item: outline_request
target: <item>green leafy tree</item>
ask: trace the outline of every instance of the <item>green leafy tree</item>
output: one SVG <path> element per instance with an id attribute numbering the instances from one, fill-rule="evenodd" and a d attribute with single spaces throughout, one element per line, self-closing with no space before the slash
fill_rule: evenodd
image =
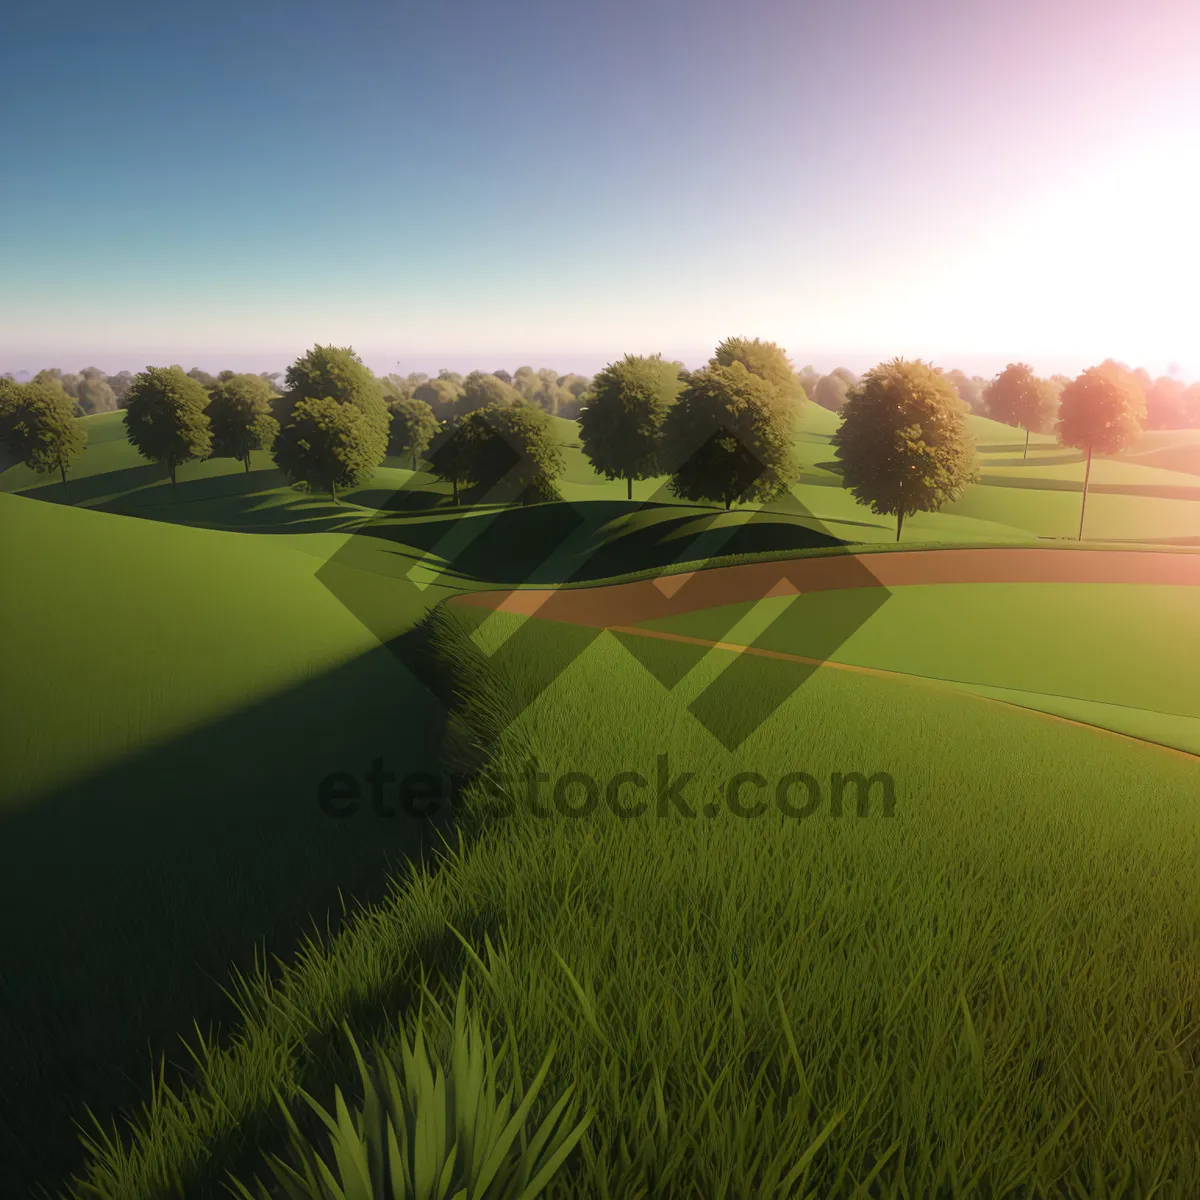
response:
<path id="1" fill-rule="evenodd" d="M 820 406 L 830 411 L 835 412 L 839 411 L 845 403 L 850 386 L 842 376 L 833 373 L 820 377 L 810 395 L 814 402 Z"/>
<path id="2" fill-rule="evenodd" d="M 292 482 L 330 492 L 336 503 L 337 489 L 357 486 L 369 479 L 386 455 L 391 423 L 381 384 L 350 347 L 316 346 L 294 362 L 285 373 L 285 393 L 275 405 L 280 427 L 274 446 L 275 463 Z M 358 414 L 334 418 L 324 401 L 352 409 Z"/>
<path id="3" fill-rule="evenodd" d="M 812 365 L 806 365 L 797 372 L 797 379 L 808 397 L 812 397 L 817 383 L 822 374 Z"/>
<path id="4" fill-rule="evenodd" d="M 371 478 L 382 457 L 377 453 L 378 433 L 370 418 L 357 405 L 327 397 L 296 400 L 276 441 L 274 462 L 291 482 L 316 490 L 328 491 L 334 503 L 340 503 L 337 490 L 355 488 Z"/>
<path id="5" fill-rule="evenodd" d="M 1047 433 L 1053 428 L 1057 402 L 1057 391 L 1048 382 L 1038 378 L 1027 363 L 1009 364 L 988 386 L 983 395 L 987 414 L 992 419 L 1026 430 L 1023 460 L 1027 457 L 1029 441 L 1031 432 Z"/>
<path id="6" fill-rule="evenodd" d="M 461 384 L 456 383 L 450 378 L 439 378 L 422 382 L 413 389 L 412 397 L 429 405 L 439 422 L 453 418 L 457 401 L 462 392 Z"/>
<path id="7" fill-rule="evenodd" d="M 443 426 L 427 457 L 433 474 L 452 484 L 454 503 L 458 505 L 465 489 L 484 496 L 503 483 L 506 491 L 523 503 L 559 498 L 555 482 L 565 469 L 565 463 L 548 415 L 524 401 L 515 405 L 489 405 L 472 411 Z"/>
<path id="8" fill-rule="evenodd" d="M 781 400 L 794 405 L 802 404 L 807 397 L 798 377 L 785 351 L 775 343 L 754 338 L 732 337 L 721 342 L 709 362 L 710 367 L 731 365 L 736 362 L 742 364 L 747 370 L 765 380 L 774 388 Z"/>
<path id="9" fill-rule="evenodd" d="M 279 423 L 272 414 L 272 402 L 276 395 L 275 390 L 264 377 L 252 374 L 238 374 L 225 381 L 217 381 L 209 390 L 209 399 L 206 411 L 211 427 L 213 445 L 212 456 L 233 458 L 242 462 L 246 473 L 250 471 L 250 457 L 253 450 L 270 451 L 280 430 Z"/>
<path id="10" fill-rule="evenodd" d="M 492 406 L 511 406 L 522 403 L 522 396 L 518 391 L 495 376 L 478 371 L 473 371 L 463 380 L 461 392 L 455 403 L 455 415 L 464 415 L 481 408 Z"/>
<path id="11" fill-rule="evenodd" d="M 1140 436 L 1145 418 L 1145 397 L 1131 373 L 1106 363 L 1098 367 L 1089 368 L 1065 386 L 1061 394 L 1057 425 L 1058 440 L 1061 445 L 1083 450 L 1087 455 L 1078 539 L 1082 539 L 1093 453 L 1114 454 L 1125 448 Z"/>
<path id="12" fill-rule="evenodd" d="M 842 465 L 844 485 L 875 513 L 897 517 L 896 541 L 900 540 L 904 519 L 919 512 L 934 511 L 960 496 L 967 485 L 977 477 L 976 457 L 966 422 L 965 407 L 946 375 L 926 362 L 896 359 L 874 366 L 851 392 L 842 411 L 842 424 L 834 437 L 835 455 Z"/>
<path id="13" fill-rule="evenodd" d="M 107 376 L 105 380 L 114 393 L 118 408 L 123 408 L 125 399 L 133 383 L 133 374 L 126 369 L 116 374 Z"/>
<path id="14" fill-rule="evenodd" d="M 412 470 L 416 470 L 418 456 L 423 454 L 432 442 L 438 430 L 438 421 L 429 405 L 423 401 L 408 397 L 389 402 L 388 407 L 391 420 L 388 451 L 392 455 L 411 455 Z"/>
<path id="15" fill-rule="evenodd" d="M 609 479 L 624 479 L 627 484 L 627 498 L 632 500 L 632 482 L 661 474 L 660 441 L 663 423 L 668 409 L 678 396 L 683 386 L 676 367 L 663 361 L 661 355 L 643 356 L 626 355 L 624 359 L 608 365 L 595 377 L 589 403 L 578 419 L 583 452 L 595 470 Z"/>
<path id="16" fill-rule="evenodd" d="M 116 393 L 110 385 L 104 372 L 95 367 L 89 367 L 80 372 L 75 394 L 80 412 L 87 414 L 92 414 L 116 411 L 118 406 Z"/>
<path id="17" fill-rule="evenodd" d="M 125 425 L 129 441 L 145 458 L 164 464 L 175 487 L 177 466 L 188 461 L 207 458 L 212 448 L 210 424 L 205 412 L 209 396 L 200 383 L 186 375 L 179 366 L 149 367 L 135 377 L 125 400 Z"/>
<path id="18" fill-rule="evenodd" d="M 677 400 L 669 408 L 663 423 L 662 454 L 670 474 L 668 487 L 673 494 L 686 500 L 721 501 L 728 511 L 734 501 L 767 501 L 787 492 L 798 473 L 792 453 L 795 407 L 780 402 L 780 389 L 736 360 L 729 365 L 712 366 L 690 373 Z"/>
<path id="19" fill-rule="evenodd" d="M 37 473 L 60 472 L 65 498 L 69 500 L 67 488 L 67 470 L 72 460 L 83 451 L 87 441 L 86 430 L 75 414 L 75 402 L 63 389 L 46 384 L 30 383 L 7 389 L 0 386 L 0 439 L 15 458 Z"/>
<path id="20" fill-rule="evenodd" d="M 199 368 L 193 368 L 187 372 L 189 377 L 197 381 L 207 390 L 211 389 L 218 381 L 216 377 L 209 373 Z"/>
<path id="21" fill-rule="evenodd" d="M 474 483 L 477 464 L 475 444 L 481 433 L 478 423 L 469 421 L 467 416 L 451 418 L 443 422 L 426 456 L 432 474 L 451 485 L 454 505 L 459 507 L 462 490 Z"/>

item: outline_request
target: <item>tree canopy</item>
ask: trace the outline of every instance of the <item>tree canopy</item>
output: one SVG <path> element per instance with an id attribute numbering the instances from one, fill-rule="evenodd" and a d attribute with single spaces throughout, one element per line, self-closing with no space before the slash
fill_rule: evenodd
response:
<path id="1" fill-rule="evenodd" d="M 184 462 L 208 457 L 212 448 L 210 424 L 205 412 L 209 396 L 200 383 L 186 375 L 180 366 L 150 367 L 135 376 L 125 399 L 125 425 L 130 442 L 145 458 L 165 464 L 174 486 L 177 467 Z"/>
<path id="2" fill-rule="evenodd" d="M 895 359 L 875 366 L 861 379 L 842 410 L 842 424 L 834 437 L 835 455 L 841 464 L 844 482 L 856 499 L 878 514 L 896 516 L 898 542 L 905 517 L 924 511 L 935 511 L 958 497 L 977 474 L 974 446 L 968 432 L 963 404 L 946 375 L 922 360 Z"/>
<path id="3" fill-rule="evenodd" d="M 83 451 L 87 441 L 87 432 L 75 414 L 75 403 L 62 389 L 43 383 L 28 383 L 8 389 L 0 385 L 0 438 L 13 456 L 35 472 L 44 473 L 58 470 L 66 490 L 68 468 L 72 460 Z"/>
<path id="4" fill-rule="evenodd" d="M 275 405 L 281 426 L 274 444 L 274 461 L 291 481 L 329 492 L 336 502 L 338 488 L 354 487 L 369 479 L 386 455 L 391 423 L 383 397 L 383 386 L 350 347 L 316 346 L 294 362 L 285 372 L 285 394 Z M 333 404 L 350 411 L 338 415 L 328 405 Z"/>
<path id="5" fill-rule="evenodd" d="M 233 458 L 241 461 L 248 473 L 252 450 L 270 451 L 279 432 L 279 423 L 272 414 L 272 401 L 276 395 L 275 390 L 263 376 L 250 374 L 237 374 L 224 381 L 215 382 L 210 389 L 206 413 L 210 422 L 213 443 L 212 456 Z"/>
<path id="6" fill-rule="evenodd" d="M 663 361 L 661 356 L 628 356 L 608 365 L 593 380 L 589 403 L 579 415 L 580 438 L 583 452 L 595 470 L 609 479 L 624 479 L 627 484 L 627 498 L 632 499 L 632 483 L 661 473 L 660 440 L 667 409 L 679 395 L 683 385 L 676 366 Z"/>
<path id="7" fill-rule="evenodd" d="M 521 393 L 514 387 L 505 383 L 496 376 L 479 371 L 472 371 L 463 381 L 460 393 L 455 402 L 455 415 L 465 415 L 478 409 L 490 406 L 512 406 L 524 402 Z"/>
<path id="8" fill-rule="evenodd" d="M 794 405 L 802 404 L 807 397 L 798 377 L 785 351 L 775 343 L 757 338 L 731 337 L 723 340 L 717 347 L 708 365 L 712 367 L 727 367 L 739 362 L 751 373 L 763 379 L 772 386 L 781 399 Z"/>
<path id="9" fill-rule="evenodd" d="M 662 445 L 664 462 L 670 474 L 669 489 L 675 496 L 692 501 L 721 501 L 728 510 L 733 502 L 767 501 L 787 491 L 798 474 L 791 450 L 795 419 L 794 406 L 781 402 L 779 387 L 747 369 L 740 360 L 727 365 L 710 366 L 690 374 L 677 400 L 669 407 L 663 424 Z"/>
<path id="10" fill-rule="evenodd" d="M 984 390 L 984 401 L 987 415 L 993 419 L 1026 431 L 1025 452 L 1027 457 L 1030 433 L 1034 432 L 1047 433 L 1053 429 L 1058 402 L 1058 387 L 1036 376 L 1030 366 L 1024 363 L 1009 363 Z"/>
<path id="11" fill-rule="evenodd" d="M 438 430 L 438 421 L 428 404 L 412 397 L 404 397 L 388 402 L 390 421 L 388 455 L 410 455 L 412 470 L 416 469 L 417 459 L 430 445 Z"/>
<path id="12" fill-rule="evenodd" d="M 275 444 L 274 462 L 292 483 L 304 485 L 311 489 L 328 491 L 336 504 L 339 490 L 358 486 L 371 478 L 382 457 L 377 451 L 378 432 L 368 415 L 357 405 L 327 397 L 301 399 L 295 402 Z"/>
<path id="13" fill-rule="evenodd" d="M 819 377 L 810 395 L 814 402 L 829 411 L 838 412 L 845 403 L 850 386 L 844 377 L 830 372 L 830 374 Z"/>
<path id="14" fill-rule="evenodd" d="M 1093 453 L 1115 454 L 1133 442 L 1141 433 L 1146 415 L 1145 394 L 1133 373 L 1107 360 L 1099 366 L 1087 369 L 1064 387 L 1061 394 L 1057 426 L 1059 444 L 1086 451 L 1086 465 L 1082 494 L 1080 523 L 1078 537 L 1082 538 Z"/>

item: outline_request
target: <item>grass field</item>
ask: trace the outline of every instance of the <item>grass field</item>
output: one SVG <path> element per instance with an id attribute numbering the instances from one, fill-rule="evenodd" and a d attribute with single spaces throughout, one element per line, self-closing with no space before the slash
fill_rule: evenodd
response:
<path id="1" fill-rule="evenodd" d="M 703 1195 L 763 1191 L 765 1146 L 794 1164 L 847 1105 L 809 1162 L 809 1189 L 848 1196 L 877 1167 L 875 1195 L 933 1195 L 954 1174 L 961 1191 L 1040 1182 L 1042 1194 L 1119 1195 L 1121 1163 L 1144 1195 L 1165 1147 L 1179 1196 L 1199 1181 L 1197 1079 L 1196 763 L 1021 710 L 1029 707 L 1198 751 L 1190 589 L 1131 585 L 945 585 L 899 589 L 836 651 L 836 660 L 952 682 L 959 695 L 916 681 L 816 670 L 748 658 L 534 622 L 480 636 L 512 636 L 486 680 L 466 670 L 460 699 L 477 705 L 451 724 L 408 667 L 416 626 L 439 599 L 481 587 L 582 583 L 752 558 L 891 548 L 895 524 L 862 508 L 841 488 L 830 442 L 837 417 L 809 404 L 795 445 L 804 471 L 792 497 L 759 512 L 676 503 L 654 479 L 637 485 L 634 500 L 590 471 L 572 422 L 557 421 L 568 465 L 560 504 L 451 508 L 444 485 L 394 459 L 340 505 L 288 488 L 265 456 L 184 465 L 176 488 L 127 446 L 119 413 L 86 418 L 90 440 L 63 505 L 61 483 L 14 466 L 0 472 L 0 561 L 17 585 L 0 589 L 0 644 L 11 682 L 0 740 L 0 1028 L 0 1194 L 54 1186 L 84 1162 L 73 1123 L 87 1107 L 124 1128 L 165 1052 L 170 1088 L 140 1120 L 142 1141 L 89 1159 L 99 1196 L 157 1200 L 164 1169 L 181 1171 L 188 1198 L 224 1195 L 223 1169 L 253 1170 L 279 1129 L 269 1116 L 271 1083 L 324 1090 L 354 1074 L 334 1036 L 341 1018 L 384 1035 L 412 1011 L 422 970 L 473 979 L 485 1013 L 516 1015 L 525 1063 L 561 1033 L 555 1083 L 576 1079 L 598 1111 L 589 1187 L 619 1195 L 690 1179 Z M 404 771 L 445 769 L 465 740 L 493 773 L 533 753 L 549 772 L 650 770 L 663 752 L 710 785 L 733 769 L 891 772 L 899 791 L 895 818 L 813 823 L 779 819 L 656 822 L 471 818 L 451 860 L 388 898 L 389 878 L 445 831 L 442 822 L 329 819 L 315 803 L 319 780 L 344 769 L 361 778 L 376 757 Z M 1076 534 L 1082 460 L 1035 436 L 1024 464 L 1019 432 L 972 416 L 985 479 L 948 510 L 905 522 L 904 545 L 1026 545 Z M 1200 488 L 1188 468 L 1197 433 L 1148 434 L 1128 456 L 1094 465 L 1088 537 L 1143 547 L 1200 545 Z M 672 619 L 666 628 L 700 637 L 736 629 L 756 644 L 802 655 L 844 601 L 830 593 Z M 703 727 L 724 709 L 767 718 L 731 755 Z M 484 934 L 500 947 L 490 991 L 448 921 L 485 957 Z M 177 1040 L 214 1028 L 196 1069 Z M 226 993 L 233 968 L 253 974 L 239 1008 Z M 710 1173 L 738 1145 L 748 1154 L 727 1178 Z M 372 905 L 361 918 L 341 921 L 342 899 Z M 551 953 L 567 958 L 592 1015 Z M 254 974 L 263 943 L 283 961 Z M 635 1162 L 613 1166 L 623 1136 Z M 304 932 L 330 924 L 305 950 Z"/>
<path id="2" fill-rule="evenodd" d="M 1046 711 L 1091 722 L 1200 754 L 1200 684 L 1190 647 L 1198 599 L 1194 588 L 1132 584 L 944 584 L 893 588 L 882 606 L 864 612 L 864 621 L 828 656 L 835 661 L 944 681 Z M 835 591 L 699 610 L 690 614 L 645 622 L 645 628 L 804 656 L 826 657 L 829 629 L 838 623 L 852 597 Z"/>
<path id="3" fill-rule="evenodd" d="M 888 772 L 895 782 L 895 809 L 834 817 L 826 805 L 802 822 L 773 810 L 742 820 L 727 807 L 689 819 L 672 807 L 626 821 L 605 810 L 538 817 L 519 796 L 507 817 L 488 816 L 480 794 L 482 833 L 435 877 L 384 905 L 256 995 L 248 1039 L 210 1060 L 186 1129 L 166 1104 L 147 1117 L 139 1143 L 103 1164 L 139 1196 L 162 1145 L 180 1146 L 200 1196 L 219 1166 L 243 1162 L 233 1130 L 267 1109 L 269 1080 L 326 1091 L 339 1070 L 321 1033 L 353 997 L 357 1029 L 388 1037 L 395 1002 L 428 970 L 450 991 L 465 970 L 487 1018 L 515 1022 L 523 1061 L 535 1061 L 554 1038 L 560 1047 L 550 1084 L 576 1083 L 598 1116 L 579 1175 L 548 1195 L 783 1194 L 769 1184 L 809 1154 L 804 1194 L 848 1194 L 871 1178 L 875 1195 L 1014 1194 L 1190 1194 L 1197 1182 L 1200 897 L 1194 887 L 1200 764 L 1016 711 L 971 704 L 909 684 L 820 671 L 779 702 L 789 664 L 745 660 L 738 691 L 746 704 L 765 693 L 773 713 L 732 755 L 693 718 L 693 702 L 718 680 L 719 665 L 658 642 L 654 672 L 607 633 L 581 649 L 577 628 L 494 615 L 477 639 L 494 657 L 488 679 L 469 690 L 465 726 L 490 753 L 488 778 L 519 780 L 532 756 L 551 782 L 582 773 L 604 784 L 623 770 L 654 780 L 664 754 L 672 774 L 694 773 L 684 799 L 695 811 L 741 769 L 760 772 L 772 785 L 788 773 Z M 238 1122 L 226 1118 L 220 1102 L 237 1083 Z M 547 688 L 542 667 L 566 658 L 571 665 Z M 285 1052 L 303 1027 L 317 1049 Z M 483 966 L 473 961 L 447 926 L 460 931 Z"/>

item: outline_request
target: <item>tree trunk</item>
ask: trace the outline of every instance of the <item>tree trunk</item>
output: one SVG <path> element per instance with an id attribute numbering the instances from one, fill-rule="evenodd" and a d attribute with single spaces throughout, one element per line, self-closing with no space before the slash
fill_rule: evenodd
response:
<path id="1" fill-rule="evenodd" d="M 630 475 L 627 479 L 627 500 L 632 501 L 632 483 L 633 481 Z"/>
<path id="2" fill-rule="evenodd" d="M 173 493 L 176 488 L 176 467 L 173 461 L 168 464 Z"/>
<path id="3" fill-rule="evenodd" d="M 248 474 L 250 470 L 250 456 L 248 452 L 243 459 L 245 473 Z"/>
<path id="4" fill-rule="evenodd" d="M 453 496 L 453 502 L 455 507 L 459 507 L 459 499 L 458 482 L 456 478 L 452 480 Z"/>
<path id="5" fill-rule="evenodd" d="M 412 470 L 415 472 L 417 468 L 417 457 L 415 449 L 412 454 Z"/>
<path id="6" fill-rule="evenodd" d="M 331 483 L 330 488 L 331 496 L 334 504 L 338 504 L 339 502 L 337 494 L 336 483 Z"/>
<path id="7" fill-rule="evenodd" d="M 1082 540 L 1082 536 L 1084 524 L 1084 520 L 1092 459 L 1092 448 L 1088 448 L 1087 464 L 1083 489 L 1081 509 L 1081 516 L 1078 536 L 1077 540 Z"/>
<path id="8" fill-rule="evenodd" d="M 64 501 L 69 504 L 70 501 L 64 462 L 60 456 L 59 463 L 60 473 L 64 490 Z"/>
<path id="9" fill-rule="evenodd" d="M 730 511 L 731 507 L 731 498 L 727 495 L 724 501 L 724 506 L 726 511 Z"/>
<path id="10" fill-rule="evenodd" d="M 1027 428 L 1023 458 L 1023 463 L 1027 458 L 1030 436 L 1030 430 Z"/>
<path id="11" fill-rule="evenodd" d="M 903 509 L 898 514 L 896 542 L 899 542 L 901 538 L 901 533 L 904 517 Z"/>

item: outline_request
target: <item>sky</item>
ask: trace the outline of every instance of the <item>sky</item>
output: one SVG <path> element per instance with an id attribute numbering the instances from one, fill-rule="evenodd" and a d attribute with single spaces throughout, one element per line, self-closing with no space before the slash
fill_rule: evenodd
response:
<path id="1" fill-rule="evenodd" d="M 423 5 L 372 0 L 208 0 L 203 4 L 7 0 L 0 10 L 0 371 L 94 365 L 113 371 L 173 362 L 210 369 L 279 370 L 316 342 L 353 346 L 377 372 L 549 365 L 589 373 L 626 353 L 658 353 L 697 366 L 726 335 L 760 336 L 783 344 L 797 366 L 865 368 L 898 354 L 990 376 L 1012 360 L 1070 374 L 1104 358 L 1200 378 L 1200 5 L 1194 0 L 842 0 L 815 4 L 760 0 L 431 0 Z"/>

